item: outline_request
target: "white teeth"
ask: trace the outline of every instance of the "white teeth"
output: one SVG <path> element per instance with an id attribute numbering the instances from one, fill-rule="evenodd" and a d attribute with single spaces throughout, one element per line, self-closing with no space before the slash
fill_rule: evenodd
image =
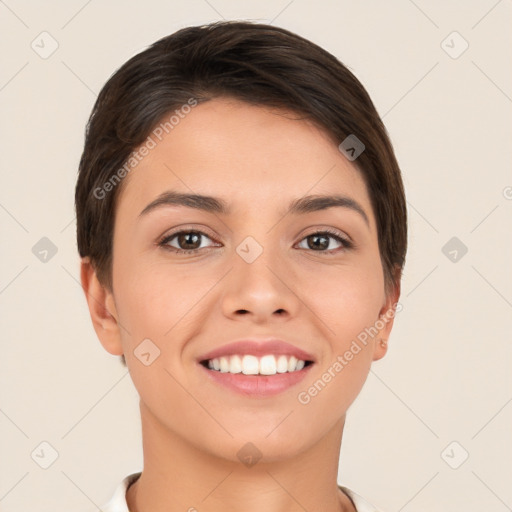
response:
<path id="1" fill-rule="evenodd" d="M 231 373 L 233 374 L 242 373 L 246 375 L 273 375 L 280 373 L 299 371 L 303 369 L 305 365 L 305 360 L 299 360 L 294 356 L 278 355 L 280 356 L 266 355 L 259 358 L 252 355 L 234 355 L 232 356 L 223 356 L 209 360 L 207 365 L 209 369 L 216 370 L 225 373 Z"/>
<path id="2" fill-rule="evenodd" d="M 230 364 L 228 358 L 226 357 L 221 357 L 220 360 L 220 371 L 224 373 L 228 372 L 230 368 Z"/>
<path id="3" fill-rule="evenodd" d="M 240 356 L 236 355 L 230 358 L 230 364 L 229 373 L 234 373 L 234 374 L 243 372 L 242 371 L 242 360 Z"/>
<path id="4" fill-rule="evenodd" d="M 297 358 L 294 357 L 296 356 L 291 356 L 288 361 L 288 372 L 291 372 L 295 370 L 296 368 L 297 360 L 298 362 Z"/>
<path id="5" fill-rule="evenodd" d="M 284 373 L 288 371 L 288 361 L 286 356 L 281 354 L 277 360 L 277 370 L 276 368 L 277 373 Z"/>
<path id="6" fill-rule="evenodd" d="M 242 372 L 246 375 L 255 375 L 259 373 L 259 362 L 257 357 L 249 355 L 245 355 L 242 360 Z"/>
<path id="7" fill-rule="evenodd" d="M 265 355 L 260 359 L 259 366 L 259 373 L 263 375 L 272 375 L 276 374 L 277 369 L 276 360 L 273 355 Z"/>

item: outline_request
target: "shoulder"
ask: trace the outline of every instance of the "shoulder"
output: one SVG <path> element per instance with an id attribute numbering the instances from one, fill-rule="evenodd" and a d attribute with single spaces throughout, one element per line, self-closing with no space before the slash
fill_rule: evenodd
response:
<path id="1" fill-rule="evenodd" d="M 126 492 L 129 486 L 139 478 L 142 472 L 137 472 L 131 474 L 127 476 L 119 483 L 114 492 L 110 500 L 106 504 L 101 507 L 101 512 L 129 512 L 129 510 L 126 501 Z"/>
<path id="2" fill-rule="evenodd" d="M 357 511 L 358 512 L 382 512 L 374 506 L 368 502 L 359 495 L 350 489 L 346 487 L 339 485 L 338 487 L 351 499 Z"/>

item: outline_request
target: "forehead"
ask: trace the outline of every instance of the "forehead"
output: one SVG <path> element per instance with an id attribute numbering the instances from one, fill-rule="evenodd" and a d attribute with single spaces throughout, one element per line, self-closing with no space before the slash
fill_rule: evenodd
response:
<path id="1" fill-rule="evenodd" d="M 153 146 L 135 167 L 125 176 L 117 209 L 122 209 L 127 203 L 138 208 L 137 213 L 152 200 L 166 190 L 175 190 L 224 198 L 233 208 L 262 210 L 270 203 L 272 207 L 304 195 L 340 193 L 356 198 L 371 218 L 370 200 L 360 170 L 340 153 L 331 136 L 311 122 L 293 112 L 248 104 L 234 99 L 222 98 L 202 103 L 190 109 L 189 113 L 175 118 L 175 124 L 150 136 Z"/>

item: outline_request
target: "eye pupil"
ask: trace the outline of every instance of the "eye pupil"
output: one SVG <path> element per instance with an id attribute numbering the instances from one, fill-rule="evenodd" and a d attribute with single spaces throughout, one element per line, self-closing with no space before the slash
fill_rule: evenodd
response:
<path id="1" fill-rule="evenodd" d="M 178 237 L 178 241 L 180 246 L 187 245 L 185 244 L 190 244 L 197 245 L 197 247 L 192 247 L 192 249 L 198 248 L 200 245 L 200 234 L 193 232 L 184 232 L 186 233 L 179 234 Z M 190 240 L 195 238 L 195 242 Z M 191 247 L 187 247 L 188 250 Z"/>
<path id="2" fill-rule="evenodd" d="M 314 239 L 315 240 L 312 244 L 308 242 L 309 247 L 312 248 L 319 248 L 327 249 L 329 246 L 329 242 L 328 238 L 324 235 L 321 235 L 315 234 L 308 237 L 308 240 Z M 318 244 L 318 239 L 324 239 L 325 242 L 323 244 L 319 243 Z"/>

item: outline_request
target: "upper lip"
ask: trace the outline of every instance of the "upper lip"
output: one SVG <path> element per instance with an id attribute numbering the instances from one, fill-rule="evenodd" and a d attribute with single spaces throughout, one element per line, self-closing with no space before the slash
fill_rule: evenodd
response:
<path id="1" fill-rule="evenodd" d="M 214 359 L 224 356 L 237 355 L 244 355 L 248 354 L 260 357 L 269 354 L 293 356 L 300 360 L 316 362 L 314 356 L 303 350 L 291 344 L 279 339 L 269 339 L 263 340 L 249 339 L 245 339 L 229 343 L 214 349 L 206 353 L 199 357 L 198 362 Z"/>

